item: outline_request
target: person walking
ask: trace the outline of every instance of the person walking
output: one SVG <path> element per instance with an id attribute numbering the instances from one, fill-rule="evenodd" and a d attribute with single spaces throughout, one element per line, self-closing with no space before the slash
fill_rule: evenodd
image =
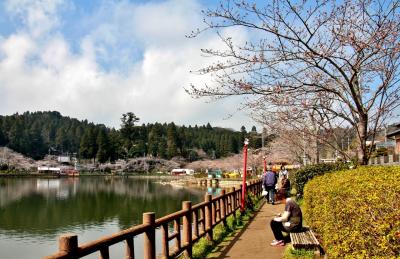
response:
<path id="1" fill-rule="evenodd" d="M 268 196 L 267 201 L 273 205 L 274 205 L 275 201 L 275 187 L 277 182 L 277 178 L 275 173 L 271 170 L 272 168 L 271 162 L 267 167 L 267 172 L 263 180 L 263 185 L 265 189 L 268 193 Z"/>

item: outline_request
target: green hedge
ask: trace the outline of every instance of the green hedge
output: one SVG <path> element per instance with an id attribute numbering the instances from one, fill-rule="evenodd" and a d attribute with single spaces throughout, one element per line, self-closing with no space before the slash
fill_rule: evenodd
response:
<path id="1" fill-rule="evenodd" d="M 400 167 L 370 167 L 366 166 L 353 170 L 340 171 L 315 178 L 307 183 L 304 192 L 304 215 L 307 222 L 316 232 L 329 258 L 400 258 Z"/>
<path id="2" fill-rule="evenodd" d="M 349 168 L 349 164 L 339 163 L 328 163 L 326 164 L 319 164 L 306 166 L 300 169 L 294 173 L 294 177 L 292 178 L 294 182 L 294 186 L 296 189 L 297 193 L 301 198 L 303 195 L 303 190 L 306 183 L 310 180 L 316 176 L 322 175 L 332 171 L 335 171 Z"/>

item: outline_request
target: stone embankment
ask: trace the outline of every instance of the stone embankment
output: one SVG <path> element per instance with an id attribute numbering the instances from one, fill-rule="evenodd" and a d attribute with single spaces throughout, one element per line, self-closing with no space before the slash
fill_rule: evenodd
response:
<path id="1" fill-rule="evenodd" d="M 178 177 L 175 177 L 172 181 L 171 178 L 167 181 L 160 181 L 161 184 L 168 184 L 176 187 L 191 186 L 191 187 L 196 186 L 218 187 L 225 188 L 237 187 L 238 188 L 242 182 L 242 180 L 240 179 L 214 179 L 202 178 L 198 178 L 191 176 L 182 176 Z"/>

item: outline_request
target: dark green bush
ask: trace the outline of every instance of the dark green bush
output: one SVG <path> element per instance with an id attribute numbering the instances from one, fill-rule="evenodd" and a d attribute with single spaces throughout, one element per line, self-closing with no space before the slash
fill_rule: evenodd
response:
<path id="1" fill-rule="evenodd" d="M 370 167 L 366 166 L 356 169 L 332 173 L 317 177 L 307 183 L 304 190 L 304 215 L 307 222 L 316 232 L 329 258 L 398 258 L 400 254 L 400 167 Z"/>
<path id="2" fill-rule="evenodd" d="M 344 163 L 328 163 L 324 164 L 319 164 L 306 166 L 302 168 L 295 172 L 294 173 L 294 177 L 292 178 L 294 182 L 294 185 L 297 191 L 297 196 L 298 194 L 301 198 L 303 195 L 303 190 L 306 183 L 310 180 L 316 176 L 319 176 L 325 174 L 329 172 L 346 169 L 350 168 L 349 167 L 349 165 Z"/>
<path id="3" fill-rule="evenodd" d="M 0 171 L 4 171 L 9 169 L 8 165 L 6 164 L 0 164 Z"/>

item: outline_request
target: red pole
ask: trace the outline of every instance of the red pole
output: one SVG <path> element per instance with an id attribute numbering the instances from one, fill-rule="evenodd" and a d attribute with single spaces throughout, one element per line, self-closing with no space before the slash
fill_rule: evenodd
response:
<path id="1" fill-rule="evenodd" d="M 244 165 L 243 176 L 242 189 L 241 206 L 240 208 L 242 212 L 245 210 L 245 200 L 246 186 L 246 182 L 247 164 L 247 150 L 248 140 L 246 139 L 245 138 L 243 154 L 244 156 Z"/>

